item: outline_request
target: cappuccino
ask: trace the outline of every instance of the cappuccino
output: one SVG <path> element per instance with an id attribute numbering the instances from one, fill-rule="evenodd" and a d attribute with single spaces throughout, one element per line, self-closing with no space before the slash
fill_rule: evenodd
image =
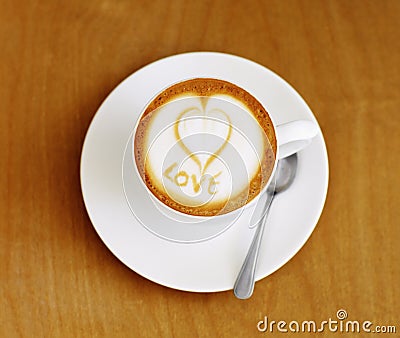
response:
<path id="1" fill-rule="evenodd" d="M 243 89 L 227 81 L 207 78 L 198 78 L 177 83 L 164 90 L 152 100 L 146 108 L 138 121 L 134 138 L 134 158 L 140 176 L 153 195 L 165 205 L 184 214 L 198 216 L 213 216 L 227 213 L 244 206 L 256 197 L 268 182 L 274 167 L 277 148 L 275 132 L 267 111 L 253 96 Z"/>

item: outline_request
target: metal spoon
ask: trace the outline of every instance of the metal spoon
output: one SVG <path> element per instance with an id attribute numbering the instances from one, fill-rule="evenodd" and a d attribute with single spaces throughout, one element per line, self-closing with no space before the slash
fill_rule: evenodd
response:
<path id="1" fill-rule="evenodd" d="M 234 285 L 234 293 L 237 298 L 242 299 L 248 299 L 252 294 L 254 289 L 255 279 L 255 273 L 259 251 L 266 221 L 272 201 L 275 195 L 286 190 L 292 183 L 296 174 L 297 164 L 297 155 L 296 153 L 288 157 L 279 160 L 274 178 L 275 180 L 275 185 L 271 183 L 265 194 L 267 194 L 263 212 L 259 222 L 257 223 L 258 227 L 255 234 L 247 255 Z"/>

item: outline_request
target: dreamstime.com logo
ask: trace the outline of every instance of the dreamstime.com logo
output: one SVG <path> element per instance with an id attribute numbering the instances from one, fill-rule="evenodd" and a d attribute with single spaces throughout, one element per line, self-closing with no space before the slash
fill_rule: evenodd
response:
<path id="1" fill-rule="evenodd" d="M 334 319 L 330 318 L 319 322 L 312 320 L 308 320 L 300 322 L 298 321 L 293 321 L 287 322 L 282 320 L 280 321 L 269 320 L 267 316 L 262 320 L 257 323 L 257 327 L 258 331 L 267 333 L 270 332 L 280 332 L 284 333 L 291 332 L 313 333 L 330 331 L 328 332 L 350 333 L 396 333 L 396 325 L 375 325 L 370 321 L 347 320 L 348 314 L 344 309 L 338 310 Z"/>

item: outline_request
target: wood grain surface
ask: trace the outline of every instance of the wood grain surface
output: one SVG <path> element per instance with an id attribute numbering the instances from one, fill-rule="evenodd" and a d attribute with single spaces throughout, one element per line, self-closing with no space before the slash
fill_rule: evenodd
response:
<path id="1" fill-rule="evenodd" d="M 336 319 L 336 310 L 345 309 L 352 320 L 369 320 L 375 325 L 396 325 L 397 334 L 347 333 L 343 336 L 370 337 L 400 337 L 400 180 L 399 176 L 400 158 L 400 1 L 311 1 L 160 1 L 120 0 L 76 1 L 2 1 L 0 5 L 0 155 L 0 337 L 237 337 L 282 336 L 328 337 L 340 335 L 330 332 L 304 333 L 259 332 L 256 324 L 266 316 L 271 320 L 299 321 Z M 101 102 L 122 79 L 150 62 L 172 54 L 204 50 L 231 53 L 251 59 L 275 71 L 295 87 L 308 103 L 319 121 L 326 140 L 330 164 L 330 183 L 325 209 L 311 238 L 291 261 L 272 275 L 257 283 L 254 296 L 246 301 L 236 300 L 231 292 L 200 294 L 181 292 L 152 283 L 127 268 L 115 258 L 98 237 L 88 218 L 80 191 L 79 172 L 81 148 L 87 128 Z"/>

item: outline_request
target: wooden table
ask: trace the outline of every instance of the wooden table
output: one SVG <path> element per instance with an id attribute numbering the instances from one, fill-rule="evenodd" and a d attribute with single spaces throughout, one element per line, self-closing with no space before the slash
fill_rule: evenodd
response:
<path id="1" fill-rule="evenodd" d="M 4 1 L 0 2 L 0 100 L 1 150 L 0 203 L 0 337 L 217 337 L 286 336 L 276 330 L 261 334 L 256 324 L 266 316 L 274 321 L 334 320 L 338 309 L 346 310 L 351 320 L 370 320 L 374 325 L 396 325 L 397 333 L 386 336 L 398 337 L 400 333 L 400 206 L 400 150 L 400 1 L 377 1 L 170 1 Z M 229 292 L 198 294 L 181 292 L 152 283 L 127 268 L 115 258 L 98 237 L 86 213 L 80 190 L 79 171 L 81 148 L 87 128 L 101 102 L 121 80 L 144 65 L 171 54 L 199 50 L 221 51 L 246 57 L 272 69 L 293 85 L 310 105 L 324 131 L 330 162 L 330 183 L 325 209 L 313 234 L 301 251 L 287 264 L 271 276 L 257 283 L 254 296 L 248 301 L 239 301 Z M 334 334 L 326 329 L 314 337 L 329 337 Z M 303 333 L 286 333 L 287 336 L 311 336 Z M 364 338 L 365 332 L 353 335 Z"/>

